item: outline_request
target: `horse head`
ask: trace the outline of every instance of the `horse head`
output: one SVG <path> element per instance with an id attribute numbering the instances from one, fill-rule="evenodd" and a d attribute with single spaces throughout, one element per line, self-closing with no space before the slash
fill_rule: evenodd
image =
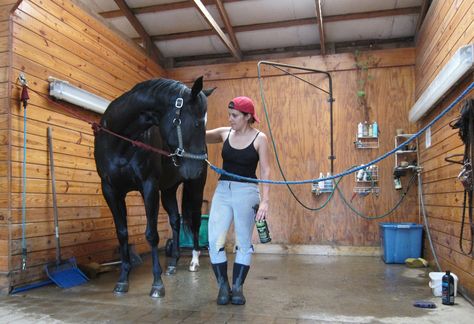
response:
<path id="1" fill-rule="evenodd" d="M 207 115 L 207 97 L 212 94 L 215 88 L 211 89 L 203 89 L 203 78 L 201 75 L 194 83 L 191 90 L 181 83 L 177 94 L 173 99 L 173 107 L 160 121 L 159 127 L 163 138 L 171 152 L 173 161 L 178 169 L 181 176 L 185 179 L 193 179 L 198 178 L 205 166 L 205 160 L 207 157 L 207 151 L 205 138 Z"/>

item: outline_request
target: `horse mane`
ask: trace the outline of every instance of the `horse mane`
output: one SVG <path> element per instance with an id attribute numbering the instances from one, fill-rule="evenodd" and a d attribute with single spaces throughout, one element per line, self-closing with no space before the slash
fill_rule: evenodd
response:
<path id="1" fill-rule="evenodd" d="M 172 107 L 174 101 L 181 88 L 186 86 L 182 83 L 174 80 L 162 78 L 158 78 L 145 81 L 137 84 L 131 89 L 120 96 L 111 102 L 104 114 L 101 121 L 104 126 L 112 129 L 119 130 L 127 126 L 132 121 L 136 120 L 142 112 L 161 111 L 165 113 L 168 107 Z"/>

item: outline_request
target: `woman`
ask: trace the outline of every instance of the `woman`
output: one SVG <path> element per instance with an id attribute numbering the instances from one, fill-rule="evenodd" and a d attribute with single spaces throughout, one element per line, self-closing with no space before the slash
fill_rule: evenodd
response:
<path id="1" fill-rule="evenodd" d="M 262 184 L 261 198 L 257 183 L 240 180 L 221 174 L 212 201 L 208 228 L 210 260 L 218 282 L 219 290 L 216 304 L 223 305 L 230 303 L 240 305 L 245 304 L 245 298 L 243 294 L 243 284 L 249 270 L 253 248 L 251 240 L 256 219 L 261 220 L 267 217 L 269 184 Z M 266 135 L 252 126 L 254 122 L 259 123 L 252 100 L 247 97 L 242 96 L 234 98 L 229 104 L 228 109 L 230 127 L 217 128 L 206 132 L 206 143 L 224 143 L 222 150 L 223 168 L 227 172 L 245 177 L 256 179 L 256 169 L 259 162 L 260 166 L 260 174 L 263 179 L 269 179 L 270 172 L 268 143 Z M 236 256 L 233 269 L 232 292 L 230 288 L 227 275 L 227 259 L 225 249 L 225 243 L 227 232 L 233 220 L 236 240 Z M 258 212 L 253 209 L 258 205 Z"/>

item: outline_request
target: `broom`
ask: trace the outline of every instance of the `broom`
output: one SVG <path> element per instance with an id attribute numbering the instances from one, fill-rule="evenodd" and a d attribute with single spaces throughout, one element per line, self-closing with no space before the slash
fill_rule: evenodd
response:
<path id="1" fill-rule="evenodd" d="M 55 264 L 50 264 L 45 266 L 46 273 L 51 280 L 61 288 L 68 288 L 83 284 L 89 280 L 85 274 L 78 268 L 75 258 L 73 257 L 68 260 L 63 262 L 61 259 L 60 241 L 59 237 L 58 214 L 56 196 L 56 194 L 54 164 L 51 127 L 48 127 L 47 131 L 48 145 L 50 161 L 50 168 L 52 183 L 53 205 L 54 223 L 55 227 L 56 249 L 56 260 Z"/>

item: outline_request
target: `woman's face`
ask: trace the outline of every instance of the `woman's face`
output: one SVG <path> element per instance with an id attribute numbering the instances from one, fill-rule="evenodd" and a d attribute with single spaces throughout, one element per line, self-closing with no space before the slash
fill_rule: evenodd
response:
<path id="1" fill-rule="evenodd" d="M 248 124 L 249 116 L 248 114 L 245 114 L 235 109 L 228 109 L 228 116 L 230 125 L 233 130 L 239 130 L 243 128 L 244 126 Z"/>

